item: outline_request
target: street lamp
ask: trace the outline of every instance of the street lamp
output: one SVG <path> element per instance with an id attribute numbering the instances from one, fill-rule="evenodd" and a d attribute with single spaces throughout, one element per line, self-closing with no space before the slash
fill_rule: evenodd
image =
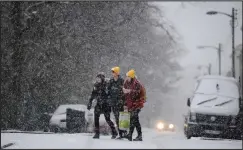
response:
<path id="1" fill-rule="evenodd" d="M 214 15 L 218 13 L 219 12 L 214 11 L 210 11 L 205 14 L 211 15 Z"/>
<path id="2" fill-rule="evenodd" d="M 216 11 L 209 11 L 205 14 L 210 15 L 222 14 L 230 17 L 232 17 L 232 15 L 222 12 Z M 233 7 L 233 9 L 234 9 L 234 8 Z"/>
<path id="3" fill-rule="evenodd" d="M 235 79 L 235 30 L 234 32 L 235 24 L 235 19 L 236 21 L 235 13 L 236 11 L 233 7 L 232 9 L 232 13 L 231 15 L 223 12 L 215 11 L 209 11 L 205 14 L 209 15 L 213 15 L 220 14 L 227 16 L 231 18 L 231 21 L 232 25 L 231 23 L 232 31 L 232 75 Z"/>
<path id="4" fill-rule="evenodd" d="M 211 48 L 214 49 L 218 51 L 218 59 L 219 63 L 218 61 L 219 67 L 219 75 L 221 75 L 221 51 L 222 53 L 221 47 L 221 43 L 219 43 L 218 47 L 210 46 L 199 46 L 196 48 L 201 49 Z"/>

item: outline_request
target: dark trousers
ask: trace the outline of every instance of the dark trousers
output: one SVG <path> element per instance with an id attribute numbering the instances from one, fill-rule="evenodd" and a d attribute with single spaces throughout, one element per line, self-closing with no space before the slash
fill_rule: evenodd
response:
<path id="1" fill-rule="evenodd" d="M 100 133 L 99 130 L 100 132 L 99 127 L 100 127 L 99 124 L 99 119 L 101 114 L 103 113 L 106 121 L 107 123 L 110 127 L 112 131 L 112 133 L 113 135 L 117 133 L 113 122 L 112 122 L 110 118 L 111 109 L 108 105 L 104 105 L 104 104 L 102 105 L 97 105 L 95 106 L 94 115 L 95 129 L 95 133 L 98 134 Z"/>
<path id="2" fill-rule="evenodd" d="M 135 127 L 136 127 L 136 128 L 138 135 L 138 136 L 142 136 L 142 131 L 141 126 L 139 120 L 139 115 L 140 109 L 136 109 L 138 110 L 130 111 L 130 124 L 129 135 L 132 135 Z"/>
<path id="3" fill-rule="evenodd" d="M 115 117 L 115 119 L 118 129 L 119 135 L 120 137 L 124 137 L 124 136 L 126 133 L 126 131 L 122 130 L 119 129 L 119 118 L 120 112 L 123 112 L 124 110 L 123 106 L 121 105 L 114 105 L 116 106 L 112 106 L 112 111 Z"/>

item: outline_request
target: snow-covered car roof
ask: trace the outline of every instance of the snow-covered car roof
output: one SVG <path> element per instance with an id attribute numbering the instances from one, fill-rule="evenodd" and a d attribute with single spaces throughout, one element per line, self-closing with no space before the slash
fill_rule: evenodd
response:
<path id="1" fill-rule="evenodd" d="M 195 93 L 208 94 L 219 94 L 222 96 L 226 96 L 236 98 L 240 97 L 239 96 L 239 88 L 235 79 L 230 77 L 214 76 L 205 76 L 201 78 L 200 79 L 200 86 L 199 84 L 195 90 Z"/>
<path id="2" fill-rule="evenodd" d="M 86 105 L 78 104 L 62 104 L 64 105 L 60 105 L 56 110 L 54 113 L 54 114 L 58 114 L 65 113 L 67 108 L 70 108 L 76 110 L 82 111 L 86 111 L 87 110 L 87 106 Z"/>
<path id="3" fill-rule="evenodd" d="M 219 76 L 215 75 L 207 75 L 203 76 L 198 77 L 197 81 L 198 80 L 207 79 L 212 79 L 225 80 L 229 80 L 233 82 L 237 82 L 237 80 L 232 77 Z"/>
<path id="4" fill-rule="evenodd" d="M 194 111 L 201 112 L 205 112 L 215 114 L 215 113 L 223 115 L 235 115 L 238 113 L 239 109 L 239 100 L 238 100 L 240 92 L 239 93 L 239 88 L 235 79 L 230 77 L 217 76 L 207 75 L 208 76 L 204 76 L 199 79 L 191 102 L 191 109 Z"/>

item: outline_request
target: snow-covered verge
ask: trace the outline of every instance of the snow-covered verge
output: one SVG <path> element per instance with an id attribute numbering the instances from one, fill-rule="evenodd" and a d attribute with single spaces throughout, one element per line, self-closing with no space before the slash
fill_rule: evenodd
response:
<path id="1" fill-rule="evenodd" d="M 132 142 L 125 140 L 111 140 L 109 136 L 101 136 L 99 140 L 95 139 L 95 141 L 90 134 L 81 134 L 83 133 L 75 134 L 37 134 L 15 133 L 1 133 L 1 146 L 5 145 L 9 143 L 14 143 L 14 145 L 6 148 L 13 149 L 21 148 L 28 149 L 35 149 L 39 148 L 48 149 L 46 148 L 55 149 L 68 149 L 66 148 L 73 149 L 115 149 L 119 148 L 124 149 L 158 149 L 156 148 L 165 149 L 170 149 L 175 148 L 183 149 L 181 148 L 192 149 L 242 149 L 242 141 L 229 140 L 225 140 L 213 139 L 207 140 L 200 138 L 192 138 L 191 140 L 187 140 L 182 133 L 172 133 L 168 132 L 160 133 L 150 129 L 144 129 L 143 132 L 144 141 L 140 142 Z M 136 137 L 136 131 L 134 135 Z"/>
<path id="2" fill-rule="evenodd" d="M 35 134 L 24 134 L 20 133 L 14 134 L 8 134 L 5 133 L 1 134 L 1 141 L 2 145 L 4 145 L 10 143 L 16 143 L 12 146 L 7 148 L 16 149 L 20 148 L 29 149 L 36 149 L 40 148 L 47 149 L 100 149 L 98 148 L 105 149 L 115 149 L 119 148 L 124 149 L 131 149 L 129 148 L 136 149 L 136 148 L 143 149 L 150 149 L 157 148 L 156 145 L 145 143 L 147 144 L 145 144 L 141 142 L 132 142 L 117 140 L 111 140 L 111 136 L 101 136 L 100 140 L 95 140 L 90 136 L 86 134 L 50 134 L 46 135 L 40 134 L 39 135 Z"/>
<path id="3" fill-rule="evenodd" d="M 198 138 L 186 139 L 183 133 L 176 133 L 164 132 L 166 133 L 155 134 L 157 133 L 152 134 L 153 136 L 151 141 L 157 145 L 157 148 L 162 149 L 242 149 L 242 141 L 238 140 L 223 139 L 207 138 Z"/>

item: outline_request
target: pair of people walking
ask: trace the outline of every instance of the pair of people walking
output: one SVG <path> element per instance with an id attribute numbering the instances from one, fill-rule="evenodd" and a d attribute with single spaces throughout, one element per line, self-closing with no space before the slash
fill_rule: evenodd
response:
<path id="1" fill-rule="evenodd" d="M 95 134 L 93 138 L 99 138 L 100 135 L 99 130 L 99 120 L 100 114 L 104 114 L 106 121 L 110 127 L 112 132 L 112 139 L 115 139 L 119 133 L 119 138 L 126 138 L 130 141 L 132 141 L 132 135 L 135 128 L 137 129 L 138 135 L 133 141 L 142 141 L 142 133 L 141 126 L 139 120 L 139 113 L 143 105 L 145 99 L 141 97 L 141 92 L 143 87 L 137 79 L 136 77 L 135 70 L 131 70 L 127 72 L 125 81 L 120 75 L 120 67 L 115 67 L 111 69 L 113 77 L 109 81 L 109 83 L 106 82 L 104 73 L 99 73 L 96 77 L 96 81 L 87 107 L 89 111 L 91 108 L 93 99 L 96 99 L 97 101 L 94 112 L 95 130 Z M 126 108 L 130 114 L 130 125 L 129 132 L 127 135 L 126 131 L 119 129 L 119 112 L 123 112 Z M 115 128 L 114 123 L 111 121 L 110 116 L 111 110 L 115 117 L 115 121 L 118 127 L 118 134 Z"/>

